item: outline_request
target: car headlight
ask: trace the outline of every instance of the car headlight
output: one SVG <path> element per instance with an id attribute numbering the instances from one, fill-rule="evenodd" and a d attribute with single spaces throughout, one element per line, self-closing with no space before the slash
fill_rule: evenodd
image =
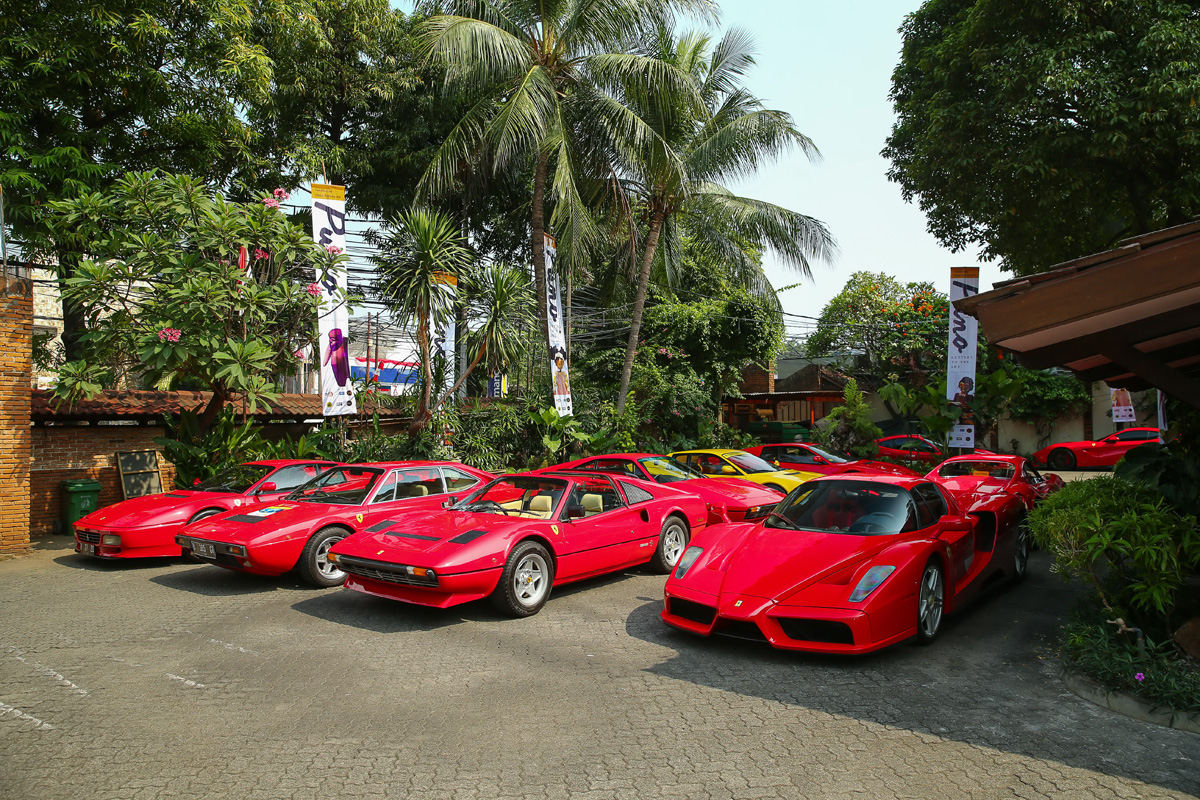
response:
<path id="1" fill-rule="evenodd" d="M 339 562 L 340 558 L 338 554 L 332 552 L 328 552 L 326 556 L 327 561 L 335 564 Z"/>
<path id="2" fill-rule="evenodd" d="M 675 573 L 675 578 L 682 578 L 703 552 L 703 548 L 693 545 L 687 548 L 677 563 Z"/>
<path id="3" fill-rule="evenodd" d="M 103 545 L 114 546 L 120 546 L 121 540 L 119 535 L 109 534 L 104 534 L 101 538 L 101 542 Z"/>
<path id="4" fill-rule="evenodd" d="M 850 602 L 860 602 L 867 597 L 895 570 L 895 566 L 874 566 L 867 571 L 850 596 Z"/>

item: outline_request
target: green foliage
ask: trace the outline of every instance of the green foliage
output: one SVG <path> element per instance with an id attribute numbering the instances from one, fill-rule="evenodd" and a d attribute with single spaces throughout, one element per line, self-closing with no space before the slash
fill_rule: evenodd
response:
<path id="1" fill-rule="evenodd" d="M 1023 390 L 1023 375 L 1015 371 L 1009 362 L 1002 362 L 999 368 L 978 376 L 972 399 L 965 408 L 947 400 L 946 375 L 942 374 L 922 385 L 912 386 L 894 378 L 879 388 L 879 397 L 906 419 L 916 418 L 921 428 L 930 439 L 945 444 L 952 428 L 968 414 L 974 426 L 976 443 L 986 442 L 1014 400 Z"/>
<path id="2" fill-rule="evenodd" d="M 1039 504 L 1029 516 L 1028 523 L 1035 542 L 1055 556 L 1057 569 L 1064 577 L 1081 579 L 1092 586 L 1106 609 L 1134 620 L 1144 627 L 1168 619 L 1185 584 L 1185 576 L 1200 568 L 1200 534 L 1195 516 L 1174 511 L 1158 492 L 1148 486 L 1113 477 L 1100 477 L 1085 481 L 1074 481 Z"/>
<path id="3" fill-rule="evenodd" d="M 335 265 L 338 257 L 316 246 L 306 232 L 290 224 L 279 211 L 265 202 L 231 203 L 193 177 L 132 172 L 116 182 L 110 190 L 52 204 L 47 223 L 60 241 L 69 240 L 91 255 L 66 282 L 65 298 L 87 309 L 88 332 L 83 339 L 86 359 L 61 370 L 56 394 L 71 402 L 97 393 L 100 376 L 106 368 L 166 391 L 178 380 L 193 379 L 215 393 L 213 412 L 234 392 L 242 393 L 250 409 L 275 397 L 273 376 L 291 374 L 299 363 L 295 353 L 313 339 L 319 292 L 312 278 Z M 247 272 L 238 267 L 239 249 L 247 252 Z"/>
<path id="4" fill-rule="evenodd" d="M 1109 247 L 1122 238 L 1187 221 L 1200 210 L 1200 76 L 1195 57 L 1200 50 L 1200 22 L 1193 3 L 1174 0 L 1090 3 L 1031 0 L 928 0 L 903 23 L 903 56 L 893 75 L 891 96 L 898 118 L 884 153 L 893 163 L 888 177 L 900 184 L 906 200 L 918 199 L 934 237 L 955 252 L 980 244 L 983 259 L 1000 259 L 1002 268 L 1023 274 Z"/>
<path id="5" fill-rule="evenodd" d="M 1127 452 L 1114 470 L 1115 477 L 1147 486 L 1159 492 L 1172 507 L 1181 514 L 1193 513 L 1200 505 L 1200 460 L 1195 453 L 1174 444 L 1167 447 L 1151 442 L 1134 448 Z"/>
<path id="6" fill-rule="evenodd" d="M 1012 400 L 1008 410 L 1011 417 L 1034 427 L 1039 435 L 1038 449 L 1047 443 L 1057 421 L 1063 418 L 1077 417 L 1091 406 L 1092 396 L 1087 385 L 1072 375 L 1048 370 L 1032 370 L 1019 366 L 1011 368 L 1021 381 L 1021 391 Z"/>
<path id="7" fill-rule="evenodd" d="M 165 422 L 168 435 L 154 439 L 163 449 L 166 458 L 176 467 L 175 483 L 180 488 L 188 488 L 240 463 L 270 457 L 269 447 L 251 420 L 239 424 L 232 407 L 225 407 L 206 430 L 202 427 L 199 416 L 193 411 L 184 411 L 176 418 L 166 417 Z"/>
<path id="8" fill-rule="evenodd" d="M 846 452 L 859 458 L 871 458 L 878 452 L 877 439 L 882 437 L 883 433 L 872 421 L 872 412 L 854 378 L 849 378 L 844 389 L 843 403 L 832 410 L 817 429 L 817 435 L 822 444 L 837 452 Z"/>

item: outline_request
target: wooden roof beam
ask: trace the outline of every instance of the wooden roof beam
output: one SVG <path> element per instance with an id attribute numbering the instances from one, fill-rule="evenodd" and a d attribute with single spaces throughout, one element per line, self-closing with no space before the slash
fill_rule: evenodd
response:
<path id="1" fill-rule="evenodd" d="M 1193 378 L 1171 367 L 1153 355 L 1144 353 L 1132 346 L 1124 343 L 1110 340 L 1101 344 L 1100 352 L 1107 358 L 1139 376 L 1176 399 L 1187 403 L 1195 408 L 1200 409 L 1200 381 Z"/>

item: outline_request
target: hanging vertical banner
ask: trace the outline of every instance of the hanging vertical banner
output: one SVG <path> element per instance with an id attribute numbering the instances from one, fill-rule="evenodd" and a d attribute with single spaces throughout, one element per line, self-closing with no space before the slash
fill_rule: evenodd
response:
<path id="1" fill-rule="evenodd" d="M 573 415 L 573 405 L 570 390 L 566 343 L 564 331 L 559 280 L 556 268 L 556 244 L 554 238 L 544 234 L 547 320 L 547 331 L 554 403 L 559 414 L 563 416 Z"/>
<path id="2" fill-rule="evenodd" d="M 321 358 L 320 381 L 323 416 L 335 416 L 358 413 L 350 373 L 347 308 L 343 301 L 347 285 L 346 270 L 339 263 L 321 270 L 317 282 L 323 292 L 319 312 L 319 340 Z M 346 246 L 345 205 L 345 187 L 336 185 L 311 184 L 314 241 L 333 252 L 344 253 Z"/>
<path id="3" fill-rule="evenodd" d="M 451 388 L 456 376 L 456 324 L 454 314 L 450 314 L 440 331 L 431 312 L 429 328 L 431 335 L 430 358 L 436 361 L 438 355 L 442 356 L 445 369 L 441 374 L 441 381 L 433 387 L 437 399 Z M 459 278 L 448 273 L 440 272 L 434 275 L 440 291 L 447 293 L 447 306 L 453 307 Z M 438 377 L 436 372 L 434 376 L 436 381 Z"/>
<path id="4" fill-rule="evenodd" d="M 1164 436 L 1167 430 L 1166 396 L 1161 390 L 1157 390 L 1157 423 L 1160 431 L 1159 442 L 1164 442 Z"/>
<path id="5" fill-rule="evenodd" d="M 487 387 L 487 397 L 492 398 L 503 398 L 507 397 L 508 391 L 508 377 L 506 373 L 494 373 L 489 376 Z"/>
<path id="6" fill-rule="evenodd" d="M 975 445 L 974 418 L 969 406 L 973 402 L 976 377 L 978 320 L 954 308 L 954 301 L 978 294 L 979 268 L 974 267 L 951 268 L 950 310 L 947 373 L 947 398 L 950 403 L 961 407 L 963 411 L 956 425 L 951 429 L 948 442 L 949 447 L 974 449 Z"/>
<path id="7" fill-rule="evenodd" d="M 1113 423 L 1130 423 L 1136 422 L 1136 415 L 1131 396 L 1127 388 L 1110 388 L 1111 414 Z"/>

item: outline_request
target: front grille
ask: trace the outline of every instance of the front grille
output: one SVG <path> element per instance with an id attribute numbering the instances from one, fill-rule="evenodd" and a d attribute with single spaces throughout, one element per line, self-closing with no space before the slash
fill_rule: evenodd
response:
<path id="1" fill-rule="evenodd" d="M 721 619 L 715 629 L 714 633 L 735 638 L 757 641 L 768 641 L 758 625 L 750 621 Z"/>
<path id="2" fill-rule="evenodd" d="M 716 614 L 716 609 L 712 607 L 691 601 L 677 598 L 670 598 L 668 601 L 670 614 L 704 625 L 711 624 Z"/>
<path id="3" fill-rule="evenodd" d="M 98 532 L 87 531 L 76 529 L 76 532 L 80 541 L 95 544 L 100 544 L 101 538 L 101 534 Z"/>
<path id="4" fill-rule="evenodd" d="M 389 564 L 340 556 L 337 562 L 337 566 L 346 573 L 373 580 L 395 584 L 426 587 L 437 587 L 437 578 L 431 578 L 413 576 L 408 574 L 405 566 Z"/>
<path id="5" fill-rule="evenodd" d="M 776 504 L 769 505 L 760 507 L 757 511 L 745 514 L 744 520 L 751 520 L 763 518 L 769 515 L 775 508 Z"/>
<path id="6" fill-rule="evenodd" d="M 852 630 L 848 624 L 839 621 L 791 618 L 776 618 L 786 636 L 792 639 L 803 641 L 852 645 L 854 642 Z"/>

